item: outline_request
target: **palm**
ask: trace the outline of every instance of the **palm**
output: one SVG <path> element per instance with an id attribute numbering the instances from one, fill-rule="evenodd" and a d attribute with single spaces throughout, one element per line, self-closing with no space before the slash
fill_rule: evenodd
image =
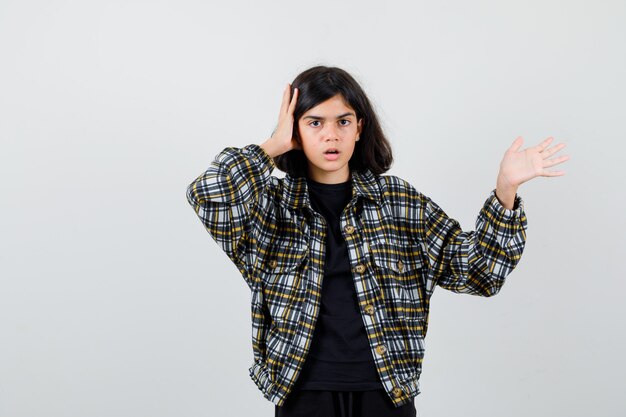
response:
<path id="1" fill-rule="evenodd" d="M 548 159 L 566 145 L 562 143 L 547 149 L 547 147 L 553 138 L 549 137 L 538 145 L 519 151 L 523 141 L 523 137 L 518 137 L 506 152 L 501 162 L 499 176 L 508 184 L 515 187 L 538 176 L 559 176 L 564 175 L 564 171 L 547 170 L 547 168 L 557 165 L 569 159 L 569 156 L 561 156 L 557 158 Z"/>

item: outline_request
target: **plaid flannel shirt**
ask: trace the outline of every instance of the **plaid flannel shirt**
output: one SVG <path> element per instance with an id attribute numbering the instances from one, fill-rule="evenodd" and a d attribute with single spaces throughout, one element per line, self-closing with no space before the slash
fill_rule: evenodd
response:
<path id="1" fill-rule="evenodd" d="M 436 285 L 455 292 L 486 296 L 496 294 L 521 257 L 525 243 L 527 224 L 521 197 L 516 195 L 513 210 L 502 207 L 493 189 L 478 214 L 475 231 L 465 231 L 436 204 L 405 181 L 395 176 L 352 171 L 353 196 L 341 216 L 340 226 L 347 244 L 354 285 L 375 364 L 383 387 L 396 407 L 404 404 L 420 393 L 419 384 L 428 320 L 430 298 Z M 254 361 L 249 370 L 250 376 L 266 398 L 279 407 L 283 404 L 301 370 L 310 346 L 320 306 L 327 229 L 324 218 L 311 208 L 305 178 L 286 175 L 283 180 L 271 175 L 275 163 L 259 145 L 251 144 L 241 148 L 229 147 L 220 152 L 207 169 L 187 187 L 187 199 L 209 233 L 238 269 L 251 291 L 252 343 Z"/>

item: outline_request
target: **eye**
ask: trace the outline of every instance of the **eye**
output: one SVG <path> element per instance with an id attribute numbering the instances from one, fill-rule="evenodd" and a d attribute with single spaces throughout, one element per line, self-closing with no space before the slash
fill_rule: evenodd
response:
<path id="1" fill-rule="evenodd" d="M 342 125 L 344 126 L 347 126 L 350 122 L 350 121 L 346 119 L 342 119 L 342 120 L 339 121 L 342 122 L 348 122 Z"/>
<path id="2" fill-rule="evenodd" d="M 312 123 L 319 123 L 319 121 L 315 120 L 311 122 L 310 121 L 309 125 L 312 125 Z M 316 127 L 315 125 L 314 127 Z"/>

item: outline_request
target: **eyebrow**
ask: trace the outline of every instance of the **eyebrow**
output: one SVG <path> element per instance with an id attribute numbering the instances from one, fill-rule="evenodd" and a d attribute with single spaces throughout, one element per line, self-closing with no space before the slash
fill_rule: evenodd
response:
<path id="1" fill-rule="evenodd" d="M 322 117 L 313 115 L 311 115 L 303 117 L 303 119 L 307 119 L 326 120 Z M 340 119 L 345 117 L 348 116 L 354 116 L 356 115 L 352 112 L 348 112 L 337 116 L 336 119 Z"/>

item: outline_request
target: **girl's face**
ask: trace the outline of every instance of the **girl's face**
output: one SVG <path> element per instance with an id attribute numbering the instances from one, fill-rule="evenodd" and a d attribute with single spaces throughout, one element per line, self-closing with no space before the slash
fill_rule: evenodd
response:
<path id="1" fill-rule="evenodd" d="M 349 162 L 354 150 L 355 145 L 362 128 L 362 119 L 357 121 L 355 111 L 345 103 L 341 94 L 336 95 L 305 112 L 299 120 L 298 125 L 302 148 L 308 161 L 308 177 L 317 182 L 332 184 L 348 181 L 350 175 Z"/>

